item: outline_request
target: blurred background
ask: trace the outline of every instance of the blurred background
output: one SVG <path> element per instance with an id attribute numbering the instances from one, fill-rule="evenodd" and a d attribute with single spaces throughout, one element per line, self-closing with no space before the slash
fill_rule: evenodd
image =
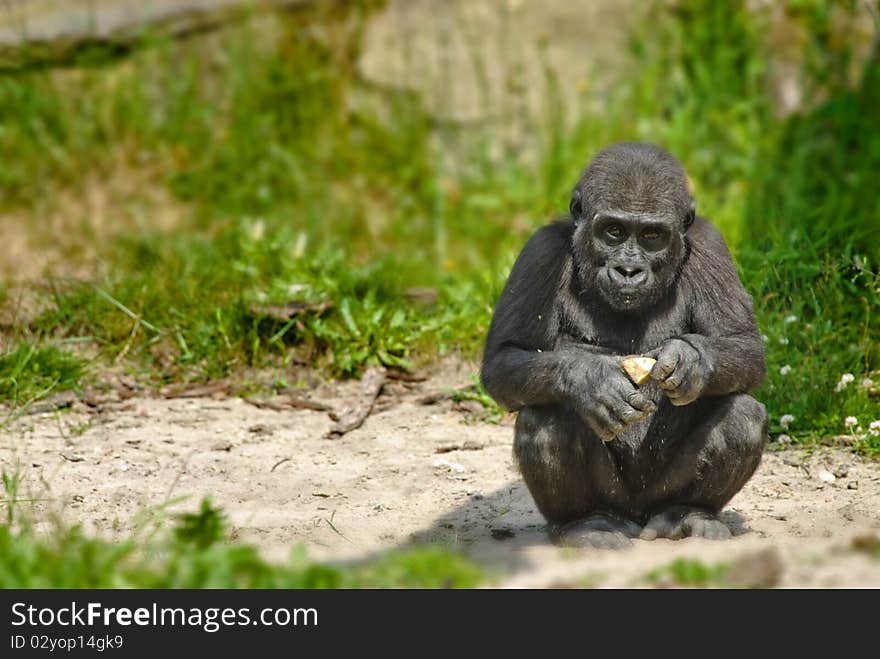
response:
<path id="1" fill-rule="evenodd" d="M 304 384 L 311 376 L 356 377 L 372 363 L 405 370 L 423 367 L 449 355 L 477 361 L 493 307 L 513 260 L 532 231 L 567 210 L 569 192 L 582 168 L 600 148 L 622 139 L 659 143 L 681 159 L 693 183 L 699 210 L 723 231 L 752 297 L 766 343 L 770 374 L 758 397 L 769 406 L 772 437 L 787 443 L 841 435 L 865 455 L 880 451 L 880 375 L 880 6 L 875 0 L 678 1 L 449 0 L 235 2 L 231 0 L 2 0 L 0 14 L 0 395 L 13 407 L 120 372 L 143 383 L 206 382 L 232 375 L 249 390 Z M 305 314 L 284 314 L 290 304 L 304 305 Z"/>

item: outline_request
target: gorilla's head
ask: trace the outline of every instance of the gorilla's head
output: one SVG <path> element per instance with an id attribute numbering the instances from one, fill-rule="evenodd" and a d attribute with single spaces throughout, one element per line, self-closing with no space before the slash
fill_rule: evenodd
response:
<path id="1" fill-rule="evenodd" d="M 576 225 L 573 243 L 573 251 L 581 283 L 589 290 L 598 290 L 604 302 L 617 312 L 636 312 L 657 303 L 674 282 L 686 253 L 684 235 L 695 219 L 695 204 L 689 192 L 686 175 L 680 163 L 666 151 L 653 145 L 634 143 L 621 143 L 601 151 L 587 167 L 573 191 L 570 206 L 571 215 Z"/>

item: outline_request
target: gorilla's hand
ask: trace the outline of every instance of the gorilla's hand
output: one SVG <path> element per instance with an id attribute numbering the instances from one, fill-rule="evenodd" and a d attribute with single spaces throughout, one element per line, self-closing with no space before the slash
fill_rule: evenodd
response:
<path id="1" fill-rule="evenodd" d="M 654 357 L 657 361 L 653 367 L 650 376 L 660 387 L 673 405 L 680 406 L 686 405 L 696 400 L 704 390 L 711 374 L 711 367 L 696 348 L 686 341 L 675 338 L 669 340 L 660 348 L 648 353 L 648 356 Z"/>
<path id="2" fill-rule="evenodd" d="M 644 420 L 657 409 L 655 404 L 635 387 L 624 373 L 620 357 L 596 354 L 573 359 L 569 366 L 566 381 L 572 404 L 585 422 L 603 441 L 609 441 L 615 437 L 629 424 Z"/>

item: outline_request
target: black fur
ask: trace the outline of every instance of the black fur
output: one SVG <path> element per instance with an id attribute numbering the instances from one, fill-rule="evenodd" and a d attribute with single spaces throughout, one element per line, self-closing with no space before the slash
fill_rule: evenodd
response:
<path id="1" fill-rule="evenodd" d="M 495 310 L 485 349 L 482 378 L 487 391 L 506 408 L 519 411 L 513 450 L 524 478 L 555 539 L 564 544 L 619 546 L 632 536 L 632 522 L 645 525 L 644 537 L 696 535 L 723 537 L 730 534 L 715 516 L 756 470 L 768 435 L 765 407 L 746 394 L 765 378 L 764 352 L 749 298 L 742 286 L 722 236 L 705 218 L 696 218 L 684 171 L 672 156 L 653 145 L 621 144 L 602 151 L 585 171 L 573 193 L 569 217 L 537 230 L 519 255 Z M 657 358 L 649 383 L 634 386 L 620 367 L 621 356 L 643 353 Z"/>

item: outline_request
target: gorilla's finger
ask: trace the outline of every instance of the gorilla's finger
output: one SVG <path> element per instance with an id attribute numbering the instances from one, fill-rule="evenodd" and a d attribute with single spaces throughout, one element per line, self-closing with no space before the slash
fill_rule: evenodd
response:
<path id="1" fill-rule="evenodd" d="M 678 407 L 685 406 L 695 401 L 695 397 L 688 395 L 681 395 L 676 397 L 669 396 L 669 399 L 672 405 Z"/>
<path id="2" fill-rule="evenodd" d="M 588 424 L 593 432 L 601 441 L 606 442 L 614 438 L 614 434 L 611 432 L 602 424 L 592 420 Z"/>
<path id="3" fill-rule="evenodd" d="M 633 408 L 626 409 L 621 414 L 622 419 L 627 423 L 634 423 L 643 420 L 649 416 L 649 413 L 644 411 Z"/>
<path id="4" fill-rule="evenodd" d="M 657 409 L 656 404 L 650 399 L 642 393 L 637 390 L 627 396 L 626 399 L 630 406 L 638 410 L 648 413 L 654 413 Z"/>
<path id="5" fill-rule="evenodd" d="M 627 405 L 618 403 L 620 402 L 610 400 L 605 405 L 605 412 L 613 425 L 619 425 L 622 430 L 627 423 L 626 414 L 628 409 L 632 409 Z"/>
<path id="6" fill-rule="evenodd" d="M 643 419 L 647 417 L 648 413 L 642 410 L 636 408 L 630 404 L 623 398 L 610 401 L 609 408 L 613 416 L 617 418 L 625 424 L 632 423 Z"/>
<path id="7" fill-rule="evenodd" d="M 678 389 L 681 386 L 683 378 L 682 374 L 678 373 L 675 373 L 666 379 L 659 382 L 659 387 L 665 391 Z"/>
<path id="8" fill-rule="evenodd" d="M 679 362 L 680 357 L 677 352 L 670 350 L 664 350 L 659 356 L 651 371 L 650 376 L 654 381 L 661 381 L 667 378 L 673 373 Z"/>
<path id="9" fill-rule="evenodd" d="M 593 412 L 593 418 L 590 424 L 595 433 L 604 441 L 608 441 L 617 435 L 624 428 L 624 423 L 619 419 L 614 417 L 605 405 L 599 404 Z"/>

